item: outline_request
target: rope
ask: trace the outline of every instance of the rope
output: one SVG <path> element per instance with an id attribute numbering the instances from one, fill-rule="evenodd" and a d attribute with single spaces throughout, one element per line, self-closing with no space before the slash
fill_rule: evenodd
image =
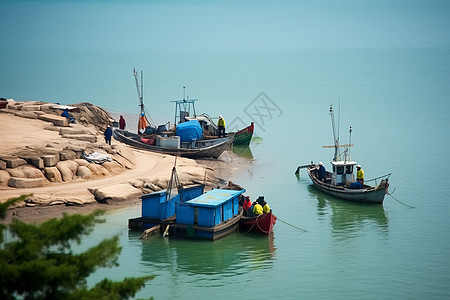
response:
<path id="1" fill-rule="evenodd" d="M 251 231 L 255 225 L 256 223 L 257 225 L 257 219 L 258 219 L 260 215 L 258 215 L 256 220 L 249 229 L 249 230 L 244 233 L 239 232 L 239 226 L 238 229 L 238 235 L 244 235 Z M 260 229 L 263 231 L 261 228 Z M 267 231 L 266 233 L 268 233 Z M 259 228 L 259 225 L 258 226 Z"/>
<path id="2" fill-rule="evenodd" d="M 395 200 L 401 204 L 408 207 L 412 208 L 416 208 L 414 207 L 409 205 L 402 202 L 396 198 L 390 193 L 389 192 L 385 187 L 386 194 L 390 196 Z"/>
<path id="3" fill-rule="evenodd" d="M 281 222 L 285 223 L 285 224 L 297 229 L 303 231 L 303 232 L 307 232 L 309 230 L 306 230 L 291 224 L 283 220 L 278 217 L 277 216 L 277 220 L 281 221 Z"/>

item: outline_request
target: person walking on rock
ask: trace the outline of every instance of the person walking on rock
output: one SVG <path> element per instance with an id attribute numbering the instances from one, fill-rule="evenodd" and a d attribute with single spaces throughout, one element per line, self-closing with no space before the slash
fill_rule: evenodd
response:
<path id="1" fill-rule="evenodd" d="M 112 130 L 110 126 L 111 125 L 108 125 L 104 133 L 105 138 L 105 142 L 110 145 L 111 145 Z"/>

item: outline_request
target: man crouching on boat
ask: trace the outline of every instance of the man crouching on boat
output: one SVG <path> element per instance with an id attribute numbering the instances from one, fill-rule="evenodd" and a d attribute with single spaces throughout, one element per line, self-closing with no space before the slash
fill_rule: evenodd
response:
<path id="1" fill-rule="evenodd" d="M 326 170 L 322 163 L 323 162 L 319 162 L 319 168 L 317 173 L 318 175 L 318 179 L 321 181 L 325 181 L 327 176 Z"/>

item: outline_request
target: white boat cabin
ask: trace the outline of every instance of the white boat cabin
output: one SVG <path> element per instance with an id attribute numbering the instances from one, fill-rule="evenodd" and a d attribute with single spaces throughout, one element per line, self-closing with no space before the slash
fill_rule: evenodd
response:
<path id="1" fill-rule="evenodd" d="M 357 162 L 349 160 L 343 161 L 339 160 L 341 161 L 333 161 L 331 162 L 332 166 L 332 175 L 331 184 L 334 185 L 344 185 L 348 183 L 351 183 L 355 181 L 354 171 L 355 167 L 357 164 Z"/>

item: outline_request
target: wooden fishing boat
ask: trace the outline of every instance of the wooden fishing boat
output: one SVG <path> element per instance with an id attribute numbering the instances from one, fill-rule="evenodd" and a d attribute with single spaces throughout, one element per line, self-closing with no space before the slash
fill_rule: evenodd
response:
<path id="1" fill-rule="evenodd" d="M 194 142 L 180 142 L 180 147 L 177 145 L 173 147 L 168 147 L 152 145 L 143 142 L 139 135 L 126 131 L 115 128 L 114 131 L 114 138 L 124 143 L 137 148 L 149 151 L 160 153 L 180 156 L 194 159 L 209 158 L 218 158 L 228 147 L 232 143 L 230 137 L 226 137 L 218 139 L 202 140 L 198 140 Z"/>
<path id="2" fill-rule="evenodd" d="M 272 212 L 272 210 L 269 211 L 271 212 L 262 214 L 257 216 L 251 217 L 247 217 L 243 216 L 239 223 L 239 228 L 240 232 L 253 232 L 268 235 L 273 231 L 273 227 L 275 226 L 277 218 Z"/>
<path id="3" fill-rule="evenodd" d="M 354 189 L 350 188 L 350 184 L 342 181 L 337 181 L 333 178 L 336 178 L 338 174 L 327 171 L 327 178 L 323 181 L 319 180 L 317 173 L 319 166 L 314 164 L 307 167 L 308 174 L 315 186 L 322 191 L 335 197 L 347 200 L 368 203 L 377 203 L 382 204 L 385 196 L 388 191 L 389 183 L 388 179 L 390 174 L 378 178 L 373 180 L 381 179 L 379 183 L 372 186 L 365 184 L 364 183 L 363 188 Z M 353 169 L 353 167 L 356 162 L 346 162 L 345 167 Z M 344 162 L 333 162 L 337 169 L 343 167 Z M 349 175 L 350 173 L 345 174 Z"/>
<path id="4" fill-rule="evenodd" d="M 176 204 L 176 219 L 174 223 L 169 226 L 169 236 L 176 236 L 186 238 L 216 240 L 229 234 L 236 230 L 243 213 L 243 209 L 239 205 L 239 196 L 246 191 L 244 189 L 240 190 L 214 189 L 191 200 Z"/>
<path id="5" fill-rule="evenodd" d="M 335 152 L 333 159 L 331 162 L 332 170 L 323 172 L 327 174 L 319 176 L 319 168 L 323 168 L 322 163 L 316 164 L 312 162 L 308 165 L 299 166 L 296 171 L 298 175 L 301 168 L 306 168 L 309 176 L 315 186 L 323 192 L 338 198 L 352 201 L 368 203 L 375 203 L 382 204 L 385 196 L 388 192 L 390 173 L 370 180 L 366 180 L 359 187 L 355 180 L 354 171 L 357 162 L 352 160 L 350 153 L 350 147 L 354 146 L 351 142 L 351 137 L 352 129 L 350 126 L 349 134 L 350 132 L 349 145 L 339 145 L 339 137 L 336 132 L 333 107 L 330 105 L 330 112 L 332 124 L 334 140 L 334 146 L 324 146 L 324 148 L 334 148 Z M 340 154 L 339 151 L 341 148 L 345 149 Z M 373 181 L 373 185 L 366 184 Z"/>
<path id="6" fill-rule="evenodd" d="M 186 121 L 195 120 L 199 121 L 202 128 L 207 139 L 214 139 L 218 138 L 219 129 L 217 124 L 213 120 L 207 113 L 197 114 L 195 107 L 195 103 L 199 99 L 185 99 L 185 96 L 183 96 L 183 100 L 174 100 L 175 106 L 175 115 L 174 124 L 182 123 Z M 226 135 L 230 137 L 233 141 L 233 145 L 240 146 L 248 146 L 252 138 L 254 130 L 254 124 L 252 121 L 250 125 L 236 132 L 227 132 Z"/>
<path id="7" fill-rule="evenodd" d="M 247 146 L 249 145 L 253 135 L 254 129 L 254 122 L 251 122 L 251 124 L 245 128 L 238 131 L 234 134 L 234 140 L 233 145 L 238 146 Z"/>

